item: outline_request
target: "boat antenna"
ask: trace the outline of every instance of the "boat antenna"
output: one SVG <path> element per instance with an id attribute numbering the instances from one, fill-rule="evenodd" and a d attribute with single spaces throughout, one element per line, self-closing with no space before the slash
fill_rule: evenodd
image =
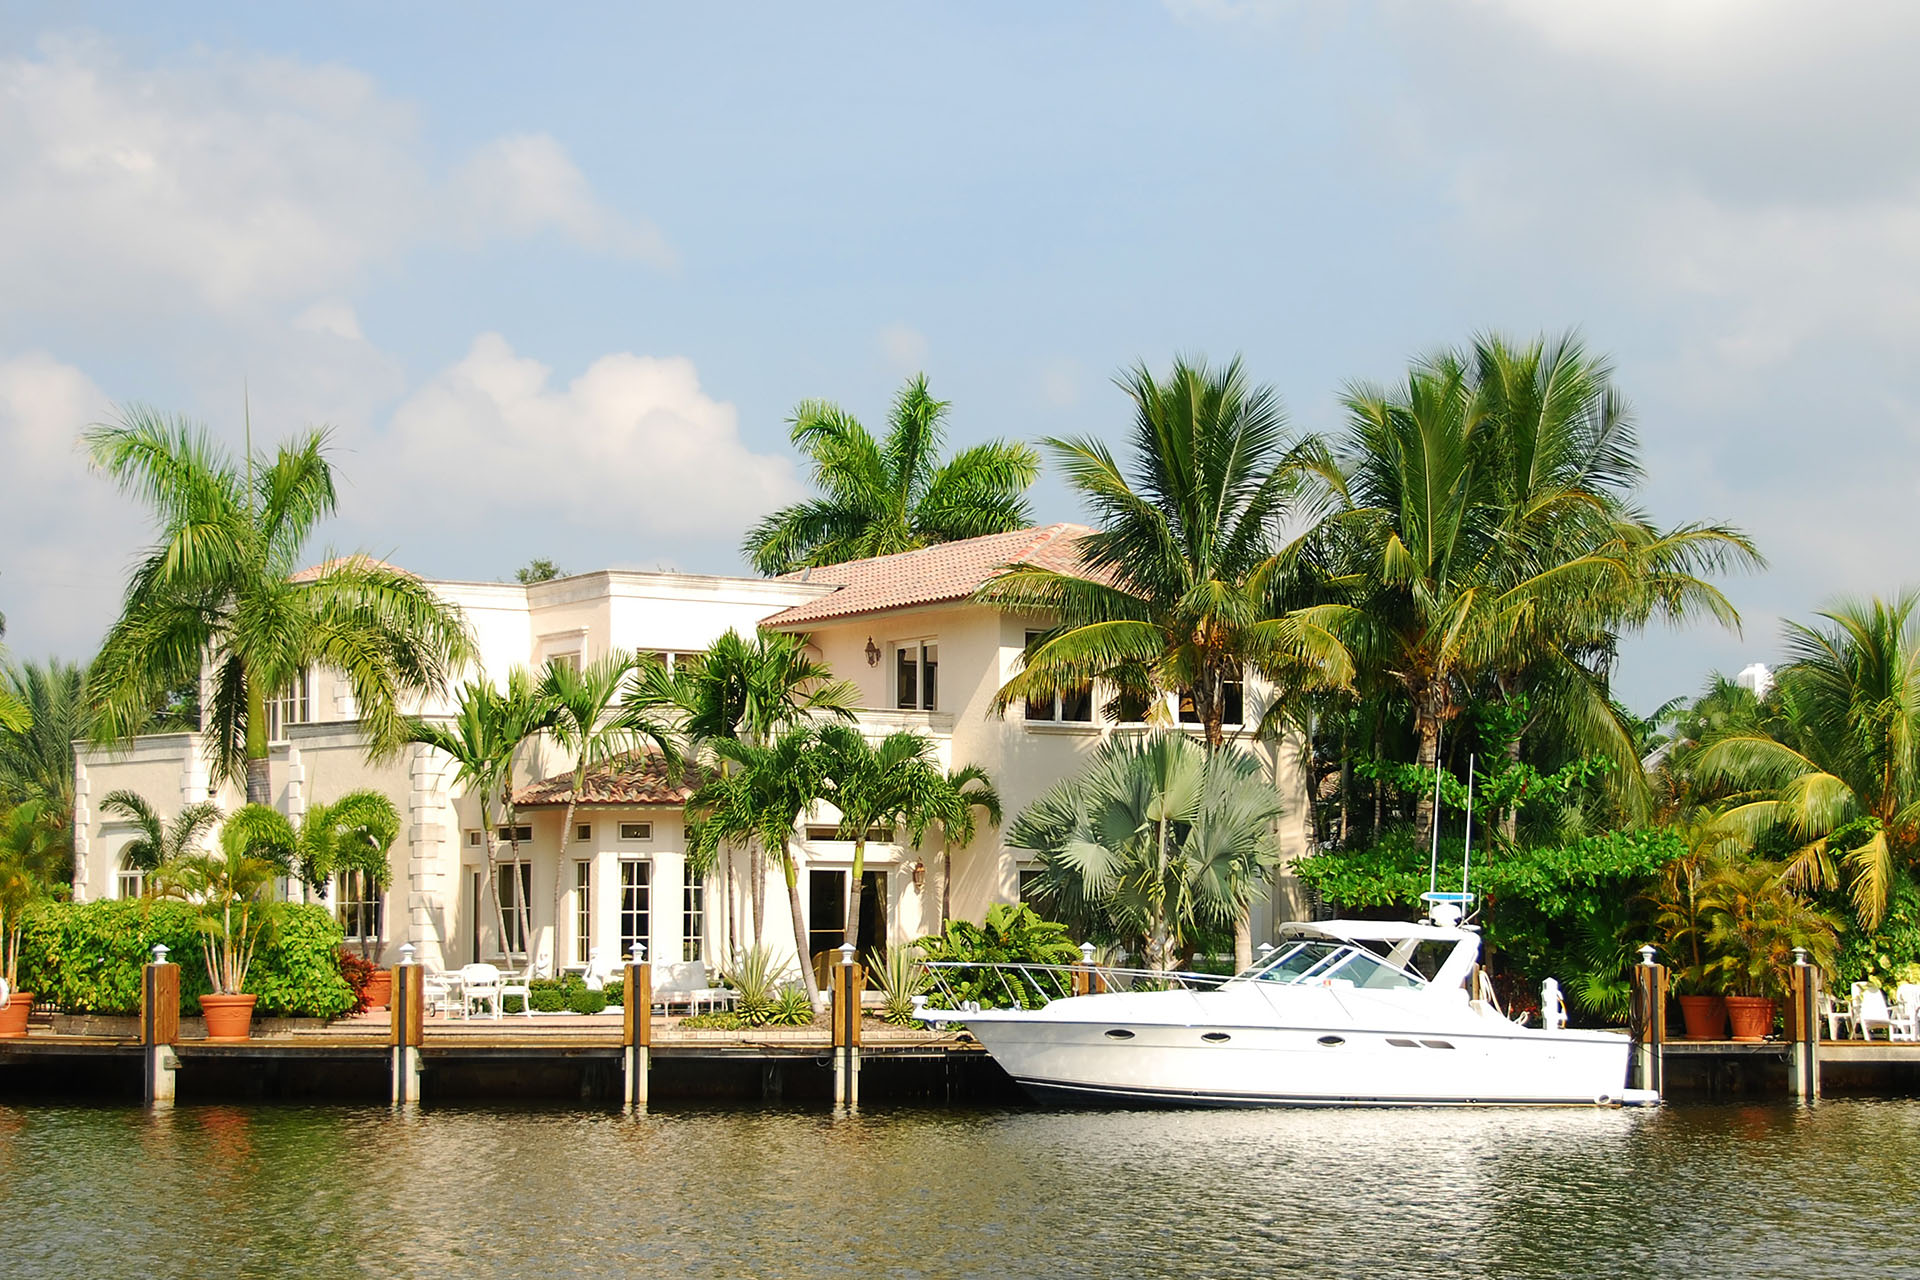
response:
<path id="1" fill-rule="evenodd" d="M 1466 901 L 1471 857 L 1471 830 L 1475 773 L 1475 756 L 1470 752 L 1467 791 L 1466 824 L 1464 838 L 1462 884 L 1461 892 L 1463 905 Z"/>
<path id="2" fill-rule="evenodd" d="M 1444 725 L 1436 727 L 1435 774 L 1433 819 L 1431 823 L 1430 879 L 1429 894 L 1437 893 L 1437 856 L 1441 821 L 1440 798 L 1440 748 L 1442 744 Z"/>

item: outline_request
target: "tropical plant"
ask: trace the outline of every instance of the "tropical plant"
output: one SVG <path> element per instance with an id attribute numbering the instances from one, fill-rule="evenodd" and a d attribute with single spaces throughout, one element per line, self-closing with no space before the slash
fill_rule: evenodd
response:
<path id="1" fill-rule="evenodd" d="M 946 778 L 933 763 L 933 743 L 925 736 L 909 731 L 894 732 L 875 744 L 856 728 L 837 724 L 820 729 L 822 797 L 839 812 L 838 836 L 853 843 L 848 904 L 842 946 L 858 946 L 867 845 L 875 829 L 892 834 L 903 827 L 917 846 L 931 825 L 957 813 L 960 804 Z"/>
<path id="2" fill-rule="evenodd" d="M 390 798 L 370 788 L 351 791 L 330 803 L 312 805 L 297 825 L 267 806 L 246 805 L 231 816 L 226 825 L 247 855 L 272 862 L 284 872 L 296 876 L 306 890 L 323 890 L 338 874 L 351 873 L 363 874 L 372 892 L 383 893 L 393 882 L 389 853 L 400 832 L 401 816 Z M 363 934 L 360 941 L 363 956 L 370 956 L 373 940 Z"/>
<path id="3" fill-rule="evenodd" d="M 777 992 L 765 1017 L 764 1025 L 780 1027 L 799 1027 L 812 1025 L 815 1020 L 815 1005 L 808 992 L 799 986 L 790 984 L 784 986 Z"/>
<path id="4" fill-rule="evenodd" d="M 948 772 L 936 781 L 924 803 L 931 822 L 939 826 L 942 834 L 940 911 L 937 924 L 941 928 L 951 916 L 951 901 L 953 849 L 969 847 L 975 836 L 977 828 L 976 810 L 984 814 L 991 826 L 998 827 L 1004 816 L 999 795 L 986 771 L 978 765 L 968 765 Z"/>
<path id="5" fill-rule="evenodd" d="M 249 803 L 269 801 L 267 702 L 317 663 L 339 671 L 351 688 L 370 756 L 382 759 L 405 742 L 404 700 L 442 690 L 449 673 L 473 655 L 462 617 L 420 580 L 363 555 L 328 560 L 316 571 L 300 572 L 302 552 L 316 524 L 335 509 L 335 485 L 325 430 L 311 431 L 280 447 L 272 459 L 247 455 L 243 466 L 221 452 L 201 428 L 138 407 L 85 436 L 95 467 L 152 508 L 160 539 L 132 574 L 122 608 L 89 675 L 89 691 L 99 708 L 95 736 L 118 743 L 139 732 L 162 694 L 206 669 L 211 693 L 204 730 L 214 779 L 244 783 Z"/>
<path id="6" fill-rule="evenodd" d="M 814 730 L 791 729 L 766 746 L 736 739 L 718 739 L 711 745 L 723 766 L 694 791 L 686 803 L 688 876 L 703 878 L 711 873 L 722 847 L 756 840 L 779 867 L 786 887 L 795 948 L 808 998 L 818 1003 L 820 994 L 814 969 L 808 962 L 808 930 L 798 885 L 798 864 L 791 844 L 796 824 L 821 796 L 824 759 Z"/>
<path id="7" fill-rule="evenodd" d="M 918 1025 L 916 997 L 922 996 L 929 988 L 926 969 L 911 947 L 896 946 L 884 952 L 876 948 L 868 953 L 868 969 L 882 995 L 881 1014 L 883 1020 L 894 1026 L 909 1027 Z"/>
<path id="8" fill-rule="evenodd" d="M 967 449 L 941 462 L 948 402 L 932 399 L 924 374 L 910 379 L 894 401 L 885 440 L 877 440 L 863 425 L 832 402 L 802 401 L 790 421 L 792 443 L 807 455 L 820 497 L 782 509 L 766 517 L 748 533 L 742 548 L 756 570 L 768 575 L 921 548 L 929 545 L 1024 528 L 1034 522 L 1024 494 L 1038 476 L 1039 458 L 1031 447 L 1017 442 L 990 441 Z"/>
<path id="9" fill-rule="evenodd" d="M 1591 357 L 1572 339 L 1517 348 L 1489 336 L 1469 355 L 1447 352 L 1417 363 L 1398 391 L 1355 383 L 1344 396 L 1349 421 L 1341 448 L 1317 467 L 1336 504 L 1315 538 L 1350 609 L 1343 633 L 1360 664 L 1388 674 L 1410 702 L 1418 766 L 1437 767 L 1443 728 L 1459 714 L 1472 688 L 1490 685 L 1502 697 L 1531 692 L 1534 717 L 1551 719 L 1581 753 L 1613 758 L 1621 785 L 1635 786 L 1641 775 L 1604 677 L 1617 635 L 1658 617 L 1676 621 L 1704 614 L 1733 627 L 1738 613 L 1701 575 L 1761 563 L 1748 538 L 1731 527 L 1693 524 L 1659 530 L 1630 504 L 1641 475 L 1635 434 L 1606 362 Z M 1416 799 L 1416 833 L 1424 840 L 1434 819 L 1432 797 Z"/>
<path id="10" fill-rule="evenodd" d="M 0 1007 L 6 1004 L 19 986 L 18 969 L 22 938 L 29 908 L 51 897 L 55 882 L 66 861 L 60 842 L 37 819 L 36 809 L 42 802 L 28 802 L 0 815 L 0 979 L 4 979 L 4 990 L 0 990 Z"/>
<path id="11" fill-rule="evenodd" d="M 1727 859 L 1717 866 L 1702 888 L 1707 926 L 1704 944 L 1709 956 L 1707 971 L 1729 994 L 1745 996 L 1778 996 L 1784 991 L 1784 976 L 1795 962 L 1795 948 L 1807 950 L 1812 966 L 1831 972 L 1838 948 L 1837 925 L 1833 919 L 1793 894 L 1781 881 L 1782 866 L 1761 860 Z"/>
<path id="12" fill-rule="evenodd" d="M 232 826 L 223 830 L 219 853 L 188 854 L 165 863 L 155 873 L 157 896 L 182 899 L 196 908 L 196 924 L 209 983 L 215 995 L 241 995 L 258 946 L 273 922 L 272 889 L 281 868 L 272 861 L 247 854 L 245 832 Z"/>
<path id="13" fill-rule="evenodd" d="M 574 767 L 563 819 L 557 867 L 565 868 L 578 802 L 590 768 L 648 743 L 672 765 L 679 763 L 679 753 L 671 732 L 630 698 L 623 701 L 628 679 L 638 661 L 632 653 L 616 649 L 585 667 L 549 662 L 540 681 L 540 694 L 550 710 L 550 730 L 558 746 L 572 755 Z M 553 918 L 559 921 L 566 885 L 565 876 L 554 875 Z"/>
<path id="14" fill-rule="evenodd" d="M 1279 859 L 1275 825 L 1283 811 L 1277 791 L 1260 776 L 1258 762 L 1236 751 L 1209 755 L 1185 734 L 1162 732 L 1141 740 L 1115 739 L 1105 744 L 1083 775 L 1055 785 L 1015 820 L 1007 836 L 1011 844 L 1038 853 L 1037 899 L 1071 923 L 1091 932 L 1107 923 L 1140 950 L 1148 967 L 1167 971 L 1203 928 L 1232 928 Z"/>
<path id="15" fill-rule="evenodd" d="M 764 748 L 780 733 L 824 718 L 852 719 L 858 696 L 853 684 L 833 679 L 830 669 L 809 654 L 804 636 L 762 630 L 749 639 L 730 628 L 696 660 L 682 660 L 670 671 L 656 661 L 642 661 L 631 678 L 627 703 L 638 716 L 670 714 L 677 718 L 677 729 L 697 757 L 725 774 L 739 765 L 719 752 L 719 743 L 733 740 Z M 733 844 L 725 847 L 725 931 L 732 948 L 740 935 L 735 925 L 737 879 Z M 755 874 L 749 895 L 754 939 L 760 940 L 765 877 Z M 762 845 L 768 856 L 775 856 L 773 845 Z"/>
<path id="16" fill-rule="evenodd" d="M 30 661 L 6 667 L 0 686 L 25 709 L 29 723 L 17 730 L 0 728 L 0 807 L 39 799 L 51 801 L 61 812 L 72 813 L 74 776 L 73 742 L 88 737 L 90 717 L 85 695 L 85 667 L 55 659 L 42 663 Z"/>
<path id="17" fill-rule="evenodd" d="M 151 873 L 200 849 L 206 833 L 222 820 L 223 812 L 216 803 L 200 802 L 185 806 L 171 822 L 164 821 L 146 799 L 131 791 L 122 789 L 111 792 L 102 800 L 102 812 L 118 815 L 132 822 L 139 833 L 122 847 L 123 865 L 130 870 Z"/>
<path id="18" fill-rule="evenodd" d="M 1034 1008 L 1067 994 L 1069 984 L 1056 969 L 1081 959 L 1065 924 L 1045 920 L 1024 904 L 999 904 L 989 907 L 982 925 L 962 919 L 949 920 L 940 933 L 920 938 L 912 945 L 925 963 L 942 965 L 928 981 L 946 1007 L 957 1008 L 970 1001 L 984 1008 Z"/>
<path id="19" fill-rule="evenodd" d="M 1717 820 L 1724 830 L 1754 844 L 1776 835 L 1791 845 L 1784 874 L 1790 885 L 1833 887 L 1844 868 L 1856 913 L 1867 930 L 1875 929 L 1885 912 L 1896 869 L 1920 853 L 1920 639 L 1914 617 L 1917 596 L 1907 592 L 1890 600 L 1842 601 L 1820 614 L 1830 627 L 1785 624 L 1790 662 L 1777 674 L 1778 720 L 1768 726 L 1724 733 L 1703 748 L 1694 767 L 1702 782 L 1734 788 Z"/>
<path id="20" fill-rule="evenodd" d="M 0 732 L 11 734 L 23 734 L 31 727 L 32 719 L 31 712 L 16 690 L 0 683 Z M 0 614 L 0 636 L 4 636 L 6 628 L 5 616 Z M 0 646 L 0 658 L 4 658 L 5 648 Z"/>
<path id="21" fill-rule="evenodd" d="M 757 943 L 743 949 L 722 975 L 735 992 L 734 1011 L 750 1026 L 765 1025 L 777 1008 L 781 989 L 787 976 L 786 966 L 776 963 L 773 952 L 767 946 Z"/>

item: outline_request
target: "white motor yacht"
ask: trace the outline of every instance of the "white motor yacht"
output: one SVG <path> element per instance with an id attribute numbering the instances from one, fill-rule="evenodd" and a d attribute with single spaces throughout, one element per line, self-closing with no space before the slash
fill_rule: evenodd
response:
<path id="1" fill-rule="evenodd" d="M 1454 923 L 1336 920 L 1286 925 L 1279 946 L 1248 970 L 1209 989 L 1118 990 L 1060 998 L 1031 1009 L 922 1008 L 925 1021 L 964 1025 L 1010 1075 L 1038 1099 L 1059 1101 L 1190 1106 L 1340 1105 L 1610 1105 L 1651 1101 L 1653 1095 L 1625 1088 L 1631 1042 L 1624 1033 L 1522 1026 L 1468 991 L 1481 945 L 1477 931 Z M 1098 971 L 1109 987 L 1120 985 L 1119 971 Z"/>

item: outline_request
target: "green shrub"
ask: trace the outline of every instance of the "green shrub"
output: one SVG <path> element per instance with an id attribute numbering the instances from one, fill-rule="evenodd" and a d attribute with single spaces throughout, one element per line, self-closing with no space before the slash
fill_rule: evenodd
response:
<path id="1" fill-rule="evenodd" d="M 560 983 L 554 979 L 536 978 L 529 983 L 532 1007 L 535 1012 L 548 1013 L 560 1012 L 568 1007 L 568 998 Z"/>
<path id="2" fill-rule="evenodd" d="M 1044 920 L 1023 904 L 998 904 L 989 908 L 983 926 L 964 920 L 950 920 L 943 933 L 922 938 L 914 944 L 926 961 L 979 965 L 1067 965 L 1081 959 L 1064 925 Z M 958 1007 L 948 1002 L 976 1001 L 983 1008 L 1036 1008 L 1070 992 L 1066 976 L 1041 970 L 1025 971 L 984 968 L 940 968 L 929 972 L 929 985 L 936 993 L 932 1003 L 940 1007 Z"/>
<path id="3" fill-rule="evenodd" d="M 1920 961 L 1920 883 L 1907 871 L 1897 871 L 1889 890 L 1887 911 L 1879 927 L 1870 933 L 1855 926 L 1843 933 L 1836 965 L 1836 989 L 1843 997 L 1853 981 L 1868 981 L 1891 993 L 1900 982 L 1909 981 L 1909 968 Z M 1843 893 L 1826 894 L 1824 904 L 1838 914 L 1846 912 L 1850 904 Z"/>
<path id="4" fill-rule="evenodd" d="M 805 990 L 798 986 L 790 985 L 781 989 L 774 998 L 765 1016 L 763 1025 L 786 1027 L 812 1026 L 815 1020 L 815 1010 Z"/>
<path id="5" fill-rule="evenodd" d="M 616 978 L 607 981 L 602 989 L 608 1006 L 624 1006 L 624 979 Z"/>
<path id="6" fill-rule="evenodd" d="M 743 1015 L 729 1011 L 715 1011 L 686 1017 L 678 1024 L 683 1028 L 694 1029 L 739 1030 L 749 1026 Z"/>
<path id="7" fill-rule="evenodd" d="M 569 996 L 567 1007 L 577 1014 L 591 1015 L 600 1013 L 607 1007 L 608 1001 L 604 992 L 587 989 L 583 986 Z"/>
<path id="8" fill-rule="evenodd" d="M 42 903 L 27 916 L 22 941 L 20 985 L 70 1013 L 132 1014 L 139 1009 L 141 971 L 156 943 L 169 947 L 169 959 L 181 967 L 181 1011 L 197 1014 L 200 996 L 211 990 L 201 955 L 195 910 L 186 903 L 143 899 Z M 249 974 L 246 991 L 258 995 L 261 1013 L 332 1018 L 348 1012 L 356 1003 L 355 992 L 341 972 L 341 927 L 327 908 L 310 904 L 275 904 L 269 929 Z"/>

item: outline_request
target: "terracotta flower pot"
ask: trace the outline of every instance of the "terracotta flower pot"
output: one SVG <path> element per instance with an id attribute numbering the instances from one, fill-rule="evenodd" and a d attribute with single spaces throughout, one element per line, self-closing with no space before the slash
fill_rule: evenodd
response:
<path id="1" fill-rule="evenodd" d="M 1736 1041 L 1762 1041 L 1772 1032 L 1775 1012 L 1775 1000 L 1766 997 L 1726 996 L 1725 1001 L 1731 1026 L 1731 1038 Z"/>
<path id="2" fill-rule="evenodd" d="M 368 982 L 365 991 L 368 1009 L 383 1009 L 388 1007 L 391 1001 L 392 983 L 392 970 L 383 967 L 376 970 Z"/>
<path id="3" fill-rule="evenodd" d="M 1682 995 L 1678 997 L 1685 1028 L 1685 1040 L 1715 1040 L 1725 1038 L 1727 1025 L 1727 1003 L 1725 997 L 1716 995 Z"/>
<path id="4" fill-rule="evenodd" d="M 205 1019 L 208 1039 L 213 1041 L 243 1042 L 249 1038 L 251 1017 L 258 996 L 252 994 L 230 995 L 209 995 L 200 996 L 201 1009 Z"/>
<path id="5" fill-rule="evenodd" d="M 8 1004 L 0 1008 L 0 1039 L 20 1038 L 27 1034 L 27 1025 L 34 998 L 33 992 L 13 991 Z"/>

